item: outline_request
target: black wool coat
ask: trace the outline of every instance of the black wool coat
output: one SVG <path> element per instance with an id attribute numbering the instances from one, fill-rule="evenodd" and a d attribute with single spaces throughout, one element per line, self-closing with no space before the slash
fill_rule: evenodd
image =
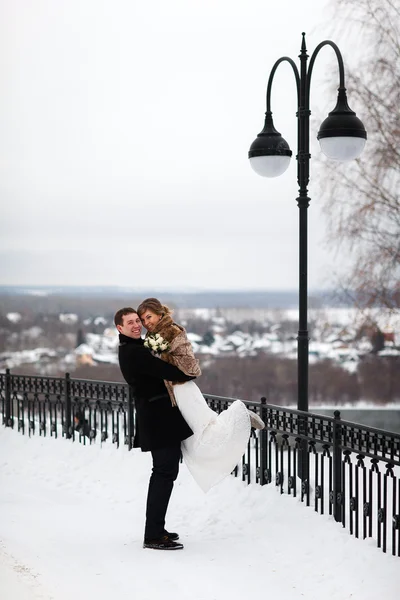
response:
<path id="1" fill-rule="evenodd" d="M 139 447 L 145 451 L 167 447 L 190 437 L 193 433 L 189 426 L 184 419 L 178 407 L 173 406 L 163 380 L 185 382 L 194 378 L 185 375 L 176 367 L 152 355 L 150 351 L 144 346 L 144 339 L 136 339 L 120 334 L 119 357 L 119 364 L 123 377 L 132 388 L 136 412 L 136 429 L 134 443 L 134 447 Z"/>

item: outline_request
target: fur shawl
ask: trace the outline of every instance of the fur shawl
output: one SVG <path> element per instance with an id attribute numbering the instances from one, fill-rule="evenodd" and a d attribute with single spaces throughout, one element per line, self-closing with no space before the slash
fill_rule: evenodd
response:
<path id="1" fill-rule="evenodd" d="M 190 342 L 187 337 L 186 330 L 178 324 L 174 323 L 170 315 L 164 315 L 153 330 L 154 331 L 146 333 L 146 338 L 150 334 L 159 333 L 165 340 L 169 342 L 170 349 L 160 355 L 161 359 L 175 366 L 188 376 L 197 377 L 201 375 L 201 370 L 198 361 L 195 356 Z M 173 405 L 175 406 L 176 402 L 173 390 L 173 385 L 179 385 L 181 382 L 173 382 L 164 380 Z"/>

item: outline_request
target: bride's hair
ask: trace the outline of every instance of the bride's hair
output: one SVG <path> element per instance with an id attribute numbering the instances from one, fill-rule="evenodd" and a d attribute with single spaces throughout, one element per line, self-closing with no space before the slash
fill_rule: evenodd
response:
<path id="1" fill-rule="evenodd" d="M 147 298 L 141 303 L 137 309 L 137 313 L 140 317 L 147 309 L 158 315 L 163 316 L 168 315 L 172 315 L 173 311 L 167 306 L 162 304 L 158 299 L 154 298 Z"/>

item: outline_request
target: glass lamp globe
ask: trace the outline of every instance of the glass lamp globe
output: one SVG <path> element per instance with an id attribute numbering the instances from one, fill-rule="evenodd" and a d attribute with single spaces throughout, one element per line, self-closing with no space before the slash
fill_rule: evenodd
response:
<path id="1" fill-rule="evenodd" d="M 339 89 L 337 104 L 335 108 L 322 123 L 317 137 L 320 143 L 321 149 L 325 155 L 334 160 L 341 161 L 349 161 L 359 157 L 363 150 L 367 139 L 367 133 L 362 122 L 348 106 L 346 92 L 344 88 Z"/>
<path id="2" fill-rule="evenodd" d="M 366 140 L 360 137 L 341 136 L 329 137 L 319 139 L 321 149 L 327 157 L 333 160 L 345 162 L 358 158 L 361 154 L 365 146 Z"/>
<path id="3" fill-rule="evenodd" d="M 255 156 L 250 159 L 250 164 L 254 171 L 260 176 L 273 178 L 282 175 L 287 169 L 290 163 L 291 157 L 286 155 L 266 155 L 262 156 Z"/>
<path id="4" fill-rule="evenodd" d="M 273 124 L 272 115 L 271 111 L 267 111 L 266 114 L 264 127 L 252 144 L 248 154 L 251 166 L 257 174 L 266 177 L 276 177 L 284 173 L 289 166 L 292 153 L 287 142 L 275 128 Z"/>

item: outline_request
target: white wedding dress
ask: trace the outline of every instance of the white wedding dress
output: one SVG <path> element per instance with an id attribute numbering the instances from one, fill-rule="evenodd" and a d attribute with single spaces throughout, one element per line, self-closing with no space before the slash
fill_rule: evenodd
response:
<path id="1" fill-rule="evenodd" d="M 228 408 L 219 414 L 210 409 L 199 388 L 192 380 L 186 383 L 174 386 L 174 393 L 177 404 L 184 418 L 193 431 L 193 435 L 181 443 L 181 447 L 184 460 L 193 477 L 204 492 L 206 492 L 233 471 L 245 452 L 250 436 L 251 426 L 249 413 L 244 403 L 239 400 L 234 401 Z"/>

